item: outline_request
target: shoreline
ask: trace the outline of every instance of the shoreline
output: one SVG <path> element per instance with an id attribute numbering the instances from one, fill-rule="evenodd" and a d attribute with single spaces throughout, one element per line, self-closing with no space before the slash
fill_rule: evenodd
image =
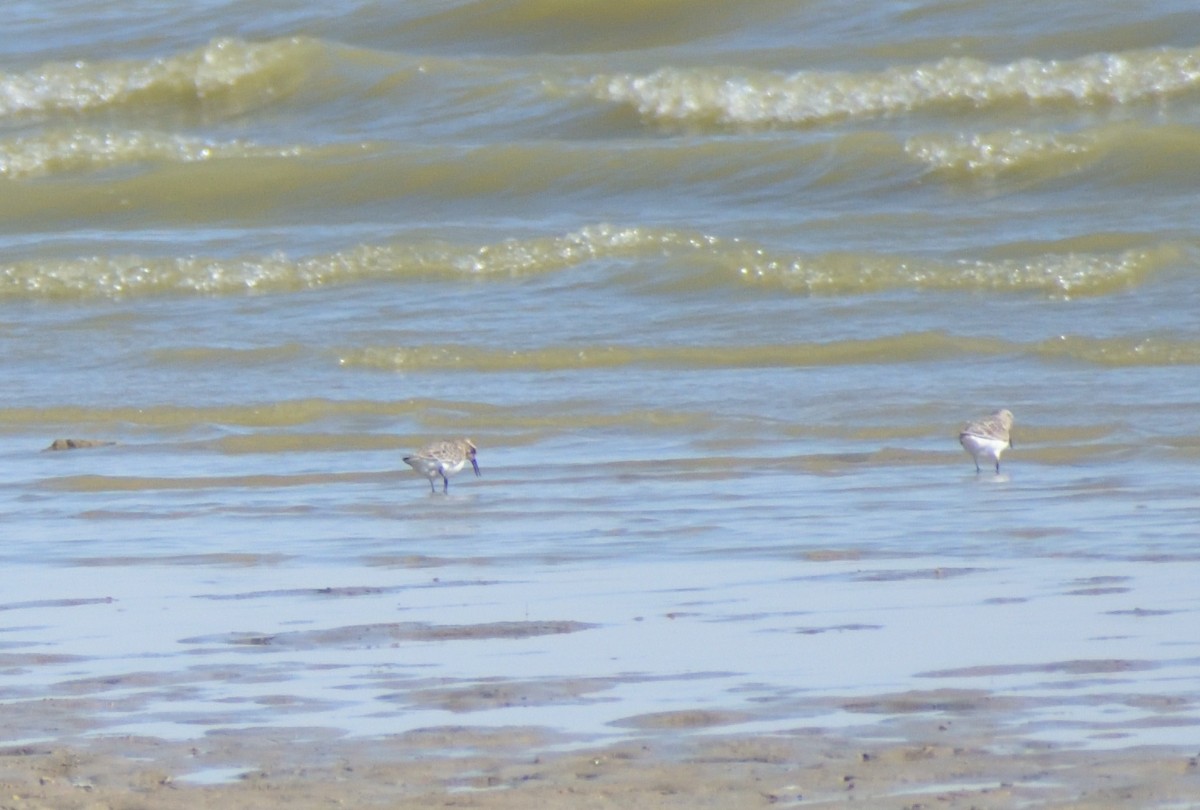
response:
<path id="1" fill-rule="evenodd" d="M 580 739 L 540 728 L 451 726 L 427 728 L 379 738 L 351 737 L 333 729 L 264 727 L 211 731 L 191 740 L 106 735 L 0 748 L 0 808 L 157 808 L 477 807 L 486 809 L 612 807 L 802 807 L 935 808 L 1150 808 L 1200 805 L 1200 746 L 1070 747 L 996 733 L 1003 711 L 975 714 L 966 706 L 944 712 L 881 715 L 877 724 L 837 731 L 816 727 L 771 734 L 709 733 L 704 722 L 721 723 L 721 713 L 689 712 L 659 719 L 654 731 L 613 742 Z"/>
<path id="2" fill-rule="evenodd" d="M 21 746 L 0 751 L 1 806 L 64 810 L 109 807 L 201 808 L 433 807 L 523 808 L 634 807 L 827 807 L 853 802 L 856 807 L 921 808 L 997 808 L 1019 806 L 1090 808 L 1181 806 L 1200 804 L 1200 770 L 1196 752 L 1156 747 L 1087 751 L 1033 745 L 1021 751 L 998 752 L 979 739 L 948 742 L 926 737 L 892 744 L 815 734 L 638 740 L 553 754 L 534 754 L 520 744 L 538 733 L 516 728 L 503 745 L 490 734 L 467 728 L 427 729 L 385 740 L 284 739 L 278 728 L 207 737 L 201 742 L 168 742 L 151 738 L 99 738 L 77 746 Z"/>

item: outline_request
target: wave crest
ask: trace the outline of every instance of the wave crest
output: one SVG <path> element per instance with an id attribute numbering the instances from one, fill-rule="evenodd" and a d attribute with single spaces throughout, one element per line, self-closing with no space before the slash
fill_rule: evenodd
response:
<path id="1" fill-rule="evenodd" d="M 18 73 L 0 73 L 0 117 L 32 113 L 79 112 L 146 101 L 181 104 L 220 101 L 242 106 L 269 101 L 294 90 L 313 69 L 322 46 L 314 40 L 298 37 L 255 43 L 233 38 L 216 39 L 205 46 L 189 52 L 148 60 L 52 62 L 34 70 Z"/>
<path id="2" fill-rule="evenodd" d="M 67 172 L 91 171 L 146 161 L 189 163 L 226 158 L 275 158 L 294 157 L 309 151 L 303 147 L 281 147 L 263 146 L 239 140 L 222 142 L 204 138 L 152 131 L 108 131 L 80 129 L 49 131 L 36 136 L 0 141 L 0 176 L 16 179 L 25 179 Z"/>
<path id="3" fill-rule="evenodd" d="M 1069 60 L 1025 59 L 997 66 L 970 58 L 948 58 L 922 65 L 897 67 L 875 72 L 830 72 L 802 71 L 789 74 L 729 68 L 665 68 L 646 75 L 619 74 L 594 77 L 588 91 L 598 100 L 631 106 L 644 117 L 657 121 L 729 125 L 814 125 L 842 119 L 868 118 L 951 105 L 967 105 L 975 108 L 1004 104 L 1127 104 L 1200 89 L 1200 49 L 1162 49 L 1100 54 Z"/>
<path id="4" fill-rule="evenodd" d="M 1095 133 L 1064 134 L 1058 133 L 1039 133 L 1017 130 L 1011 131 L 952 136 L 940 135 L 925 135 L 910 137 L 905 144 L 905 152 L 934 171 L 984 178 L 1013 173 L 1032 172 L 1040 169 L 1056 175 L 1071 170 L 1086 161 L 1096 158 L 1101 138 Z"/>
<path id="5" fill-rule="evenodd" d="M 943 261 L 872 253 L 826 253 L 807 256 L 773 252 L 739 239 L 678 230 L 596 225 L 558 236 L 505 240 L 477 247 L 431 242 L 361 245 L 337 253 L 294 259 L 282 253 L 234 258 L 182 257 L 95 256 L 69 260 L 35 259 L 0 266 L 0 298 L 108 298 L 168 294 L 228 295 L 261 292 L 288 292 L 363 281 L 403 281 L 415 278 L 466 276 L 481 278 L 527 276 L 562 272 L 589 262 L 647 262 L 663 268 L 652 280 L 641 273 L 611 278 L 610 283 L 722 287 L 750 283 L 811 295 L 867 295 L 895 289 L 1029 293 L 1057 296 L 1102 295 L 1136 286 L 1161 268 L 1180 260 L 1185 248 L 1170 244 L 1099 253 L 1052 252 L 1021 259 Z"/>

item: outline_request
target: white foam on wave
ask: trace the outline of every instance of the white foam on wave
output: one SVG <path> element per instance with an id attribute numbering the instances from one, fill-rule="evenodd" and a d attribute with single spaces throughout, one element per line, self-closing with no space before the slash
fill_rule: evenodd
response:
<path id="1" fill-rule="evenodd" d="M 1024 130 L 949 135 L 941 134 L 926 134 L 909 138 L 905 144 L 905 153 L 936 171 L 960 172 L 976 176 L 987 177 L 1038 167 L 1058 167 L 1063 170 L 1096 153 L 1101 140 L 1096 133 L 1078 133 L 1032 132 Z"/>
<path id="2" fill-rule="evenodd" d="M 90 171 L 139 162 L 191 163 L 224 158 L 281 158 L 298 156 L 308 150 L 299 146 L 266 146 L 239 140 L 222 141 L 179 134 L 144 130 L 125 131 L 115 130 L 68 129 L 46 131 L 35 136 L 0 141 L 0 176 L 23 179 L 75 171 Z"/>
<path id="3" fill-rule="evenodd" d="M 80 61 L 50 63 L 28 71 L 13 73 L 0 73 L 0 116 L 64 111 L 81 112 L 142 99 L 159 98 L 166 100 L 205 100 L 243 87 L 256 94 L 274 98 L 303 79 L 305 65 L 313 64 L 312 53 L 319 46 L 315 41 L 302 38 L 281 39 L 255 43 L 233 38 L 219 38 L 198 49 L 168 56 L 144 60 Z"/>
<path id="4" fill-rule="evenodd" d="M 932 63 L 895 67 L 875 72 L 769 72 L 735 68 L 664 68 L 645 75 L 625 74 L 596 76 L 590 83 L 589 92 L 602 101 L 631 105 L 641 115 L 655 120 L 736 125 L 811 125 L 833 120 L 903 113 L 941 105 L 965 104 L 977 107 L 1006 103 L 1128 104 L 1194 90 L 1200 87 L 1200 49 L 1160 49 L 1101 54 L 1068 60 L 1024 59 L 996 66 L 973 58 L 948 58 Z"/>

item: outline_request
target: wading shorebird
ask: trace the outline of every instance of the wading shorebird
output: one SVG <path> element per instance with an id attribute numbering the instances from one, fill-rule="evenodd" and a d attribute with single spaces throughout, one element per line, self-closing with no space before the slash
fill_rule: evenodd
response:
<path id="1" fill-rule="evenodd" d="M 448 478 L 462 470 L 468 463 L 473 467 L 476 477 L 480 476 L 480 470 L 476 458 L 477 449 L 471 440 L 465 438 L 454 440 L 437 442 L 424 447 L 413 455 L 404 457 L 403 461 L 418 472 L 428 477 L 431 487 L 431 492 L 437 492 L 434 483 L 439 476 L 443 481 L 443 492 L 448 493 Z"/>
<path id="2" fill-rule="evenodd" d="M 1013 446 L 1011 438 L 1011 430 L 1013 423 L 1013 413 L 1006 409 L 1000 409 L 986 417 L 968 422 L 962 429 L 959 435 L 960 443 L 967 452 L 971 454 L 975 462 L 977 474 L 980 470 L 980 459 L 986 459 L 994 463 L 996 473 L 1000 473 L 1000 457 L 1004 450 Z"/>

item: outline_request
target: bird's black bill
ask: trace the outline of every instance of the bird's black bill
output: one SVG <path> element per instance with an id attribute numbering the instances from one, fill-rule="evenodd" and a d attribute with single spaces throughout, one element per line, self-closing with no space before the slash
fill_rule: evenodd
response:
<path id="1" fill-rule="evenodd" d="M 477 477 L 481 476 L 480 468 L 476 460 L 472 458 L 471 461 L 475 474 Z"/>

